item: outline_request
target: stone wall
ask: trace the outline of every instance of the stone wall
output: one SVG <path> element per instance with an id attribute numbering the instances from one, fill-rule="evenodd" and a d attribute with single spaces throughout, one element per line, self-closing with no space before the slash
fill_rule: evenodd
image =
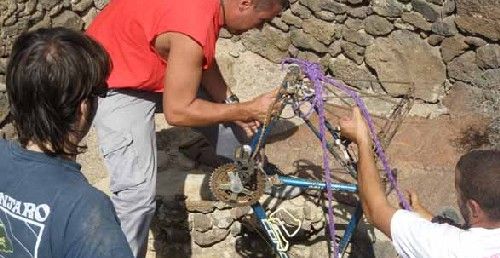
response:
<path id="1" fill-rule="evenodd" d="M 500 91 L 500 0 L 292 0 L 292 7 L 259 31 L 252 31 L 240 36 L 234 36 L 225 31 L 221 31 L 221 36 L 243 46 L 243 51 L 251 51 L 277 64 L 285 57 L 304 58 L 321 63 L 326 72 L 354 87 L 371 92 L 390 95 L 397 99 L 412 84 L 416 87 L 417 107 L 428 111 L 420 113 L 427 115 L 452 107 L 493 118 L 488 130 L 490 144 L 500 144 Z M 231 209 L 217 202 L 207 201 L 186 201 L 183 196 L 162 196 L 160 200 L 154 229 L 157 240 L 157 252 L 167 254 L 178 253 L 179 257 L 244 256 L 259 250 L 255 235 L 249 237 L 240 220 L 249 210 Z M 63 26 L 79 30 L 86 28 L 94 17 L 106 4 L 108 0 L 1 0 L 0 8 L 0 138 L 6 137 L 5 119 L 7 114 L 5 90 L 5 67 L 13 41 L 21 32 L 35 28 Z M 311 246 L 295 244 L 292 250 L 293 257 L 327 257 L 317 254 L 326 250 L 324 234 L 324 218 L 316 215 L 324 213 L 314 200 L 298 197 L 288 202 L 279 203 L 304 221 L 300 243 L 306 243 Z M 267 199 L 269 209 L 274 207 L 275 199 Z M 228 53 L 237 59 L 238 53 Z"/>

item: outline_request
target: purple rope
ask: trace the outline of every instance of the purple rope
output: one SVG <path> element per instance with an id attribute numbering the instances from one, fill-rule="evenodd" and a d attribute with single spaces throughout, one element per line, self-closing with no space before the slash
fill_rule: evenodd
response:
<path id="1" fill-rule="evenodd" d="M 410 210 L 410 205 L 401 192 L 393 175 L 388 161 L 379 139 L 376 133 L 374 123 L 364 102 L 355 91 L 329 77 L 325 76 L 319 65 L 303 60 L 290 58 L 284 60 L 283 63 L 291 63 L 298 64 L 315 86 L 316 94 L 313 105 L 317 107 L 319 119 L 319 129 L 321 138 L 323 153 L 323 164 L 327 188 L 328 202 L 328 222 L 330 231 L 330 235 L 332 242 L 332 246 L 336 257 L 338 257 L 338 251 L 334 244 L 335 234 L 334 219 L 332 205 L 333 194 L 330 188 L 331 182 L 330 170 L 328 160 L 328 151 L 326 143 L 325 130 L 325 119 L 323 93 L 323 86 L 329 84 L 339 89 L 352 98 L 360 109 L 362 114 L 368 125 L 370 134 L 375 146 L 375 152 L 381 161 L 388 178 L 389 178 L 391 185 L 396 191 L 398 197 L 403 206 L 406 210 Z"/>

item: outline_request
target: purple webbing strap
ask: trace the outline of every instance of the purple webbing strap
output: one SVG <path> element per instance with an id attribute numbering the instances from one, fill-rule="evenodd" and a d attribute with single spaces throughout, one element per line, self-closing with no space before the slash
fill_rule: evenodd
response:
<path id="1" fill-rule="evenodd" d="M 363 100 L 359 96 L 356 92 L 350 89 L 343 84 L 338 82 L 331 78 L 324 75 L 319 65 L 303 60 L 290 58 L 284 60 L 283 63 L 291 63 L 298 64 L 300 67 L 315 86 L 316 94 L 314 101 L 312 104 L 318 108 L 320 134 L 322 143 L 323 153 L 323 163 L 327 187 L 328 203 L 328 210 L 329 226 L 332 243 L 335 238 L 335 233 L 333 211 L 331 204 L 333 196 L 330 189 L 331 179 L 328 158 L 328 151 L 326 145 L 325 128 L 324 121 L 325 123 L 323 92 L 323 84 L 329 84 L 339 89 L 352 98 L 360 109 L 362 114 L 368 125 L 370 134 L 375 146 L 375 152 L 381 161 L 385 171 L 391 183 L 391 185 L 396 191 L 398 197 L 403 206 L 407 210 L 411 210 L 410 205 L 401 192 L 393 175 L 388 161 L 379 139 L 376 133 L 374 123 Z M 333 248 L 335 251 L 335 257 L 338 257 L 338 251 L 333 243 Z"/>

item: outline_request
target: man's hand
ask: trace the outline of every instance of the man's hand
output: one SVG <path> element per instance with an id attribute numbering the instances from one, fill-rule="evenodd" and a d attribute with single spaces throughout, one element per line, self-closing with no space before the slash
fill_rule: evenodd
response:
<path id="1" fill-rule="evenodd" d="M 419 199 L 417 195 L 414 191 L 410 190 L 408 190 L 406 191 L 409 197 L 411 207 L 414 212 L 418 213 L 421 217 L 430 221 L 433 217 L 432 213 L 422 206 Z"/>
<path id="2" fill-rule="evenodd" d="M 352 108 L 352 113 L 350 117 L 344 117 L 340 119 L 341 135 L 347 138 L 353 142 L 359 144 L 363 143 L 364 144 L 371 144 L 371 140 L 369 134 L 369 130 L 367 125 L 358 107 Z"/>
<path id="3" fill-rule="evenodd" d="M 271 106 L 273 105 L 271 112 L 277 112 L 281 106 L 280 102 L 276 103 L 276 98 L 278 91 L 281 89 L 279 88 L 273 90 L 263 94 L 255 98 L 249 102 L 249 107 L 253 115 L 252 114 L 253 119 L 264 123 L 267 116 Z"/>
<path id="4" fill-rule="evenodd" d="M 260 126 L 260 122 L 258 121 L 242 122 L 244 121 L 235 121 L 235 124 L 242 128 L 246 134 L 247 137 L 250 138 L 257 132 Z"/>

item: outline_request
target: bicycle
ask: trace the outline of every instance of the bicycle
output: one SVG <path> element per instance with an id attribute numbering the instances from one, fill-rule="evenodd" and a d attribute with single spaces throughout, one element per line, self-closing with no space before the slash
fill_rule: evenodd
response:
<path id="1" fill-rule="evenodd" d="M 317 96 L 318 88 L 314 88 L 314 82 L 303 74 L 299 65 L 291 64 L 278 92 L 275 105 L 277 109 L 270 108 L 269 112 L 263 125 L 247 145 L 243 145 L 235 150 L 235 163 L 226 164 L 215 169 L 210 180 L 210 189 L 216 198 L 234 207 L 239 206 L 251 206 L 254 214 L 259 221 L 276 252 L 282 258 L 287 257 L 288 243 L 285 237 L 290 237 L 297 233 L 300 228 L 300 224 L 294 232 L 290 233 L 283 220 L 277 217 L 278 210 L 268 216 L 258 199 L 265 193 L 266 183 L 272 187 L 282 185 L 324 191 L 335 191 L 353 194 L 357 193 L 357 185 L 353 183 L 335 183 L 281 175 L 268 168 L 264 149 L 266 140 L 274 123 L 280 119 L 281 113 L 287 104 L 293 107 L 295 115 L 301 117 L 306 125 L 320 141 L 325 141 L 327 132 L 330 141 L 324 142 L 325 148 L 334 159 L 338 161 L 352 178 L 356 180 L 357 172 L 355 156 L 348 148 L 349 142 L 341 138 L 339 129 L 334 127 L 328 120 L 324 120 L 318 129 L 308 117 L 310 113 L 314 113 L 320 117 L 323 115 L 317 105 L 312 104 Z M 383 128 L 384 144 L 388 144 L 403 121 L 399 117 L 407 115 L 413 104 L 412 97 L 404 99 L 398 104 L 389 117 L 389 122 Z M 343 255 L 363 215 L 361 204 L 358 199 L 355 205 L 355 209 L 348 223 L 344 234 L 338 244 L 337 254 Z M 306 114 L 301 108 L 306 102 L 312 105 Z M 296 219 L 284 210 L 285 216 L 292 220 Z M 335 244 L 331 244 L 331 248 L 336 248 Z M 331 93 L 338 97 L 332 90 Z M 390 123 L 397 121 L 395 125 Z"/>

